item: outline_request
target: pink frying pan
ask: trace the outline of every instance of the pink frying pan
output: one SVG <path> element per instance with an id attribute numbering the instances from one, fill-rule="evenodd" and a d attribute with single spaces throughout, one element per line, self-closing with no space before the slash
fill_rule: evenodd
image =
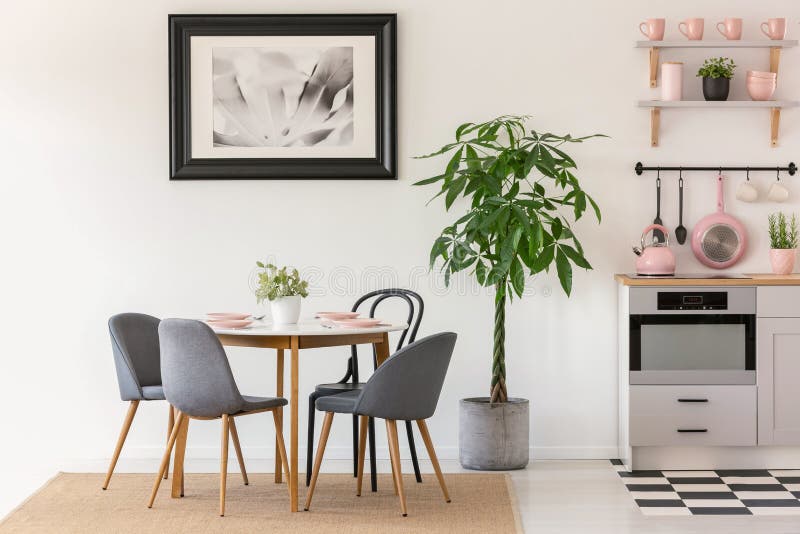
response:
<path id="1" fill-rule="evenodd" d="M 692 234 L 692 249 L 694 254 L 700 262 L 709 267 L 720 269 L 728 268 L 740 260 L 745 251 L 747 242 L 747 235 L 744 227 L 738 219 L 725 213 L 723 195 L 723 176 L 719 175 L 717 179 L 717 211 L 701 219 L 694 227 Z"/>

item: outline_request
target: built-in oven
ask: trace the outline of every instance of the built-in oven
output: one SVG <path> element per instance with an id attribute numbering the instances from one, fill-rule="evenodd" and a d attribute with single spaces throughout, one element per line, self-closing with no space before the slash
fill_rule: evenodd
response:
<path id="1" fill-rule="evenodd" d="M 634 287 L 630 288 L 629 313 L 629 367 L 631 384 L 755 384 L 756 354 L 756 295 L 754 287 L 730 287 L 720 288 L 712 287 Z"/>

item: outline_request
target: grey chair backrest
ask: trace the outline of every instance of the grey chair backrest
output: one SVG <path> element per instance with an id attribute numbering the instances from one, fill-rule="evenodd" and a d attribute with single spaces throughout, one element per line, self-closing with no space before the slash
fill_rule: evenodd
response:
<path id="1" fill-rule="evenodd" d="M 430 418 L 435 411 L 457 337 L 455 333 L 445 332 L 429 336 L 408 345 L 394 354 L 376 370 L 365 385 L 355 408 L 357 414 L 387 419 L 402 420 L 417 420 Z"/>
<path id="2" fill-rule="evenodd" d="M 143 399 L 142 387 L 161 385 L 160 355 L 158 331 L 159 319 L 145 314 L 133 313 L 122 313 L 111 317 L 108 322 L 116 371 L 122 400 L 126 401 Z"/>
<path id="3" fill-rule="evenodd" d="M 233 376 L 227 357 L 221 344 L 211 328 L 199 321 L 184 319 L 166 319 L 161 321 L 158 330 L 161 347 L 161 370 L 164 392 L 168 402 L 187 415 L 198 417 L 217 417 L 238 412 L 244 403 Z"/>

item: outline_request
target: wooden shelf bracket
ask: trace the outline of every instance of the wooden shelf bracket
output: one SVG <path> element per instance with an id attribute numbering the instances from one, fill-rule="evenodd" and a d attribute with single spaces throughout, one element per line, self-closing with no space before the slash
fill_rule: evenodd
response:
<path id="1" fill-rule="evenodd" d="M 781 47 L 771 47 L 770 50 L 770 71 L 777 74 L 779 70 L 780 59 L 781 55 Z"/>
<path id="2" fill-rule="evenodd" d="M 780 120 L 781 108 L 771 108 L 770 113 L 770 121 L 771 143 L 772 148 L 778 146 L 778 140 Z"/>
<path id="3" fill-rule="evenodd" d="M 660 108 L 651 108 L 651 146 L 656 148 L 659 144 L 660 115 Z"/>
<path id="4" fill-rule="evenodd" d="M 649 50 L 649 67 L 650 87 L 653 88 L 657 87 L 658 83 L 659 54 L 659 49 L 656 47 L 651 47 Z"/>

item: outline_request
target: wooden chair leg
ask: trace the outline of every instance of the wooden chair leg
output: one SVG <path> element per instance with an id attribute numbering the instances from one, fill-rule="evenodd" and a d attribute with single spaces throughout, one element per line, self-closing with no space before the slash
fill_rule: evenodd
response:
<path id="1" fill-rule="evenodd" d="M 286 452 L 284 437 L 282 432 L 281 415 L 278 410 L 273 410 L 273 417 L 275 425 L 277 450 L 276 453 L 280 459 L 280 463 L 284 475 L 287 481 L 287 489 L 288 487 L 289 473 L 288 464 L 288 460 Z"/>
<path id="2" fill-rule="evenodd" d="M 231 417 L 226 414 L 222 414 L 222 431 L 221 452 L 220 475 L 220 516 L 225 516 L 226 483 L 227 481 L 228 455 L 229 438 Z"/>
<path id="3" fill-rule="evenodd" d="M 230 417 L 229 420 L 230 433 L 236 455 L 242 476 L 244 485 L 249 485 L 249 482 L 241 449 L 234 417 Z"/>
<path id="4" fill-rule="evenodd" d="M 169 404 L 168 411 L 168 419 L 167 440 L 168 443 L 170 437 L 171 436 L 175 421 L 174 420 L 174 411 L 173 407 Z M 167 480 L 169 475 L 169 459 L 163 476 L 164 480 Z"/>
<path id="5" fill-rule="evenodd" d="M 106 476 L 102 489 L 106 491 L 118 460 L 120 454 L 136 413 L 140 400 L 135 400 L 130 402 L 129 408 L 121 430 L 118 439 Z"/>
<path id="6" fill-rule="evenodd" d="M 167 469 L 171 453 L 175 445 L 178 435 L 180 432 L 183 420 L 186 416 L 182 413 L 178 413 L 177 419 L 175 422 L 167 444 L 166 450 L 163 456 L 159 472 L 156 478 L 148 504 L 148 508 L 152 508 L 155 499 L 164 473 Z"/>
<path id="7" fill-rule="evenodd" d="M 407 510 L 406 499 L 404 491 L 400 461 L 399 444 L 396 422 L 395 420 L 386 420 L 387 430 L 389 441 L 389 446 L 391 461 L 393 468 L 393 472 L 399 496 L 401 512 L 405 518 L 407 515 Z"/>
<path id="8" fill-rule="evenodd" d="M 392 476 L 394 493 L 396 496 L 399 495 L 397 483 L 397 479 L 396 474 L 394 463 L 390 461 L 390 465 Z M 390 458 L 391 456 L 391 448 L 390 450 Z"/>
<path id="9" fill-rule="evenodd" d="M 428 452 L 429 457 L 431 461 L 445 499 L 447 503 L 451 502 L 447 488 L 440 467 L 435 451 L 425 420 L 418 420 L 417 424 Z"/>
<path id="10" fill-rule="evenodd" d="M 368 424 L 369 416 L 360 416 L 360 428 L 358 452 L 357 488 L 357 496 L 361 496 L 366 449 L 368 429 Z"/>
<path id="11" fill-rule="evenodd" d="M 326 412 L 320 437 L 317 447 L 317 451 L 312 476 L 304 508 L 306 512 L 309 510 L 314 491 L 317 481 L 325 449 L 329 435 L 334 415 L 334 412 Z"/>

